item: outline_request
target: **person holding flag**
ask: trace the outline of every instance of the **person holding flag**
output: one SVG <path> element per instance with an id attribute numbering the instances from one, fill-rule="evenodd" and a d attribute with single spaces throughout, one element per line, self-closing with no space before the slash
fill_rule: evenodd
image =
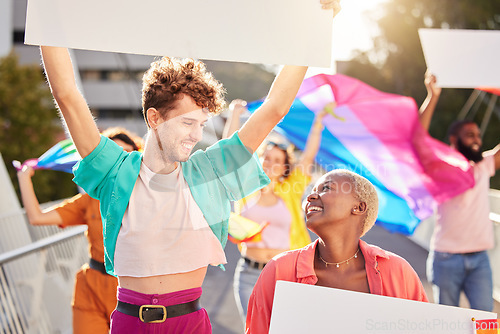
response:
<path id="1" fill-rule="evenodd" d="M 448 137 L 451 147 L 461 153 L 469 162 L 474 173 L 475 185 L 464 192 L 442 203 L 438 207 L 437 219 L 431 240 L 430 250 L 427 262 L 427 273 L 428 279 L 433 285 L 434 301 L 445 305 L 458 306 L 462 289 L 469 300 L 471 308 L 487 311 L 493 311 L 493 289 L 492 272 L 487 250 L 493 248 L 494 244 L 493 224 L 489 218 L 490 209 L 488 196 L 490 179 L 500 167 L 500 144 L 491 150 L 483 152 L 480 128 L 472 120 L 461 120 L 452 124 L 448 131 Z M 437 78 L 428 71 L 425 78 L 425 83 L 428 93 L 427 97 L 420 109 L 420 121 L 425 130 L 429 128 L 441 91 L 437 84 Z"/>
<path id="2" fill-rule="evenodd" d="M 36 226 L 56 225 L 63 228 L 78 225 L 87 225 L 88 229 L 85 233 L 89 244 L 89 263 L 82 266 L 76 275 L 72 301 L 72 317 L 73 334 L 82 334 L 91 333 L 102 334 L 109 333 L 110 325 L 110 316 L 116 305 L 116 298 L 117 278 L 106 273 L 104 261 L 103 229 L 99 207 L 99 201 L 92 198 L 87 194 L 79 194 L 55 206 L 42 211 L 35 193 L 32 181 L 35 171 L 29 164 L 24 164 L 17 173 L 22 200 L 29 223 Z M 138 151 L 138 145 L 134 135 L 121 128 L 109 128 L 104 131 L 103 135 L 114 141 L 127 152 Z"/>

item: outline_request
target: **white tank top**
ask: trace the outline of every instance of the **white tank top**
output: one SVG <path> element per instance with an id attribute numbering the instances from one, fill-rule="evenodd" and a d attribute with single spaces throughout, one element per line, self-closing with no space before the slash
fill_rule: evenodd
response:
<path id="1" fill-rule="evenodd" d="M 124 215 L 121 228 L 117 240 L 114 259 L 116 276 L 144 277 L 188 272 L 210 265 L 226 264 L 225 254 L 219 241 L 212 231 L 198 206 L 194 200 L 190 190 L 182 174 L 180 164 L 171 174 L 156 174 L 142 163 L 139 176 L 132 192 L 128 207 Z"/>
<path id="2" fill-rule="evenodd" d="M 247 242 L 247 246 L 255 248 L 284 249 L 290 249 L 290 241 L 291 215 L 283 200 L 279 198 L 277 204 L 270 206 L 262 206 L 252 201 L 249 201 L 241 213 L 242 216 L 250 219 L 260 224 L 267 221 L 269 224 L 262 232 L 261 237 L 261 241 L 257 242 Z"/>

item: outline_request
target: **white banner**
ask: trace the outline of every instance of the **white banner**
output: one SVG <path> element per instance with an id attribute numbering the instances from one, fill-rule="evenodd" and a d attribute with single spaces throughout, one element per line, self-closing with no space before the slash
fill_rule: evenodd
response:
<path id="1" fill-rule="evenodd" d="M 25 44 L 59 46 L 82 49 L 164 56 L 274 64 L 304 65 L 326 67 L 331 66 L 332 10 L 322 10 L 319 0 L 306 1 L 300 0 L 192 0 L 188 1 L 158 0 L 87 0 L 83 1 L 65 0 L 28 0 Z"/>
<path id="2" fill-rule="evenodd" d="M 428 29 L 419 29 L 419 34 L 427 66 L 437 78 L 437 83 L 440 87 L 453 88 L 500 87 L 500 31 L 488 30 Z"/>
<path id="3" fill-rule="evenodd" d="M 276 286 L 269 334 L 337 333 L 356 334 L 454 334 L 474 334 L 472 316 L 477 320 L 484 319 L 496 319 L 497 315 L 493 313 L 429 303 L 421 302 L 357 292 L 282 281 L 278 281 Z"/>

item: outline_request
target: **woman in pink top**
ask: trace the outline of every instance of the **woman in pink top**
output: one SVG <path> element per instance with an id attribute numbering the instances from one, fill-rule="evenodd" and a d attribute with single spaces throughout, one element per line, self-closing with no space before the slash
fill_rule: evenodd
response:
<path id="1" fill-rule="evenodd" d="M 335 170 L 324 175 L 319 179 L 308 198 L 306 207 L 307 227 L 319 236 L 316 241 L 303 248 L 283 253 L 273 258 L 264 268 L 250 298 L 246 323 L 246 333 L 267 333 L 269 329 L 276 281 L 281 280 L 368 293 L 427 302 L 425 291 L 415 271 L 404 259 L 392 253 L 366 243 L 360 239 L 375 223 L 378 210 L 378 198 L 374 186 L 365 178 L 347 170 Z"/>
<path id="2" fill-rule="evenodd" d="M 233 285 L 235 299 L 243 324 L 245 323 L 249 298 L 263 267 L 276 255 L 286 251 L 300 248 L 309 244 L 311 240 L 305 225 L 304 216 L 301 204 L 305 189 L 311 181 L 311 175 L 314 164 L 314 160 L 320 147 L 323 128 L 322 120 L 327 114 L 327 107 L 334 109 L 336 104 L 331 103 L 315 115 L 305 146 L 298 161 L 294 163 L 292 145 L 270 141 L 261 147 L 259 153 L 264 171 L 271 181 L 269 185 L 236 203 L 234 211 L 242 216 L 258 223 L 269 223 L 262 232 L 260 241 L 247 241 L 240 244 L 241 257 L 236 266 Z M 225 129 L 225 137 L 228 137 L 240 127 L 240 114 L 246 110 L 244 101 L 234 100 L 230 105 L 229 109 L 231 113 Z"/>

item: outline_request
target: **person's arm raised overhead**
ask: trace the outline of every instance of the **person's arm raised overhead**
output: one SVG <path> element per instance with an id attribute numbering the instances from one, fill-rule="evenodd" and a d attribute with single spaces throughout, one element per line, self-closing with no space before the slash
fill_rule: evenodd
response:
<path id="1" fill-rule="evenodd" d="M 500 144 L 497 144 L 494 148 L 488 151 L 484 152 L 484 155 L 493 155 L 494 157 L 495 170 L 499 170 L 500 168 Z"/>
<path id="2" fill-rule="evenodd" d="M 251 116 L 244 124 L 239 131 L 239 136 L 244 145 L 253 152 L 255 151 L 266 137 L 281 119 L 287 114 L 307 71 L 307 67 L 303 66 L 293 66 L 285 65 L 276 77 L 264 102 Z"/>
<path id="3" fill-rule="evenodd" d="M 441 92 L 441 88 L 437 86 L 437 81 L 435 76 L 431 73 L 428 70 L 425 75 L 425 79 L 424 82 L 427 89 L 427 96 L 420 108 L 420 112 L 419 117 L 420 122 L 426 131 L 429 129 L 432 118 L 434 112 L 440 96 Z"/>
<path id="4" fill-rule="evenodd" d="M 76 86 L 75 77 L 71 60 L 68 50 L 64 48 L 55 47 L 41 46 L 41 51 L 44 68 L 46 73 L 52 94 L 55 99 L 65 121 L 73 141 L 79 154 L 83 158 L 90 154 L 100 142 L 100 134 L 84 98 Z"/>
<path id="5" fill-rule="evenodd" d="M 60 215 L 54 210 L 42 211 L 34 190 L 32 180 L 32 176 L 34 175 L 34 171 L 30 166 L 25 166 L 17 173 L 23 205 L 28 219 L 31 225 L 61 225 L 63 221 Z"/>
<path id="6" fill-rule="evenodd" d="M 240 120 L 241 114 L 246 111 L 247 111 L 246 106 L 247 105 L 246 101 L 238 99 L 234 99 L 230 104 L 228 109 L 229 115 L 224 128 L 223 133 L 223 138 L 229 138 L 235 132 L 241 127 Z"/>
<path id="7" fill-rule="evenodd" d="M 304 78 L 307 68 L 306 66 L 297 66 L 285 65 L 276 77 L 264 102 L 251 116 L 239 131 L 239 136 L 244 145 L 253 152 L 255 151 L 270 132 L 283 117 L 287 114 Z M 334 16 L 339 12 L 340 8 L 339 0 L 320 0 L 323 9 L 333 9 Z"/>
<path id="8" fill-rule="evenodd" d="M 336 104 L 333 102 L 328 104 L 325 108 L 316 114 L 307 139 L 306 145 L 302 154 L 299 162 L 299 166 L 302 166 L 303 170 L 306 175 L 311 175 L 311 169 L 314 163 L 314 160 L 317 154 L 320 147 L 321 142 L 322 132 L 324 128 L 322 121 L 328 112 L 327 108 L 335 109 Z"/>

